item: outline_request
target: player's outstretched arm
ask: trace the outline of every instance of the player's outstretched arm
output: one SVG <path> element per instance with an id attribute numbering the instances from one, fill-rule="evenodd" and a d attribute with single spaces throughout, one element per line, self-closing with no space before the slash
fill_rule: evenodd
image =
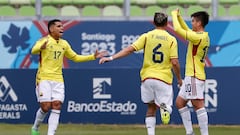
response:
<path id="1" fill-rule="evenodd" d="M 179 21 L 179 16 L 178 18 L 179 12 L 178 10 L 174 10 L 170 13 L 172 14 L 172 19 L 174 30 L 175 32 L 179 34 L 179 35 L 185 39 L 188 38 L 186 36 L 187 30 L 186 30 L 183 28 L 182 27 Z"/>
<path id="2" fill-rule="evenodd" d="M 108 57 L 104 57 L 99 60 L 99 64 L 103 64 L 103 63 L 111 61 L 115 59 L 121 58 L 127 56 L 135 51 L 135 48 L 130 45 L 130 46 L 127 47 L 123 49 L 117 53 L 112 56 Z"/>

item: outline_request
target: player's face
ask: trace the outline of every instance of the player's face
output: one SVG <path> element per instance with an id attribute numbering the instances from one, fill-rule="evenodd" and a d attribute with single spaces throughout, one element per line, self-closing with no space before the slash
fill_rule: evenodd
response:
<path id="1" fill-rule="evenodd" d="M 202 23 L 195 18 L 193 16 L 191 21 L 192 27 L 193 32 L 194 31 L 198 31 L 198 29 L 201 24 Z"/>
<path id="2" fill-rule="evenodd" d="M 63 32 L 63 24 L 60 22 L 55 22 L 55 23 L 51 28 L 51 34 L 54 38 L 59 39 L 61 36 L 62 38 Z"/>

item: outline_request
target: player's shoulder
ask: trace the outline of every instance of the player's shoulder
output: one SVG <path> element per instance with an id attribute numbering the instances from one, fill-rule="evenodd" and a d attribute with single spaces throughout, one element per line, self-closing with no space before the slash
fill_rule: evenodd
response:
<path id="1" fill-rule="evenodd" d="M 204 31 L 195 31 L 191 30 L 192 33 L 190 34 L 195 34 L 193 33 L 204 36 L 208 35 L 208 32 Z"/>
<path id="2" fill-rule="evenodd" d="M 147 35 L 145 36 L 149 35 L 152 36 L 150 35 L 155 35 L 160 32 L 156 30 L 158 29 L 153 29 L 149 31 L 144 33 L 144 35 Z"/>
<path id="3" fill-rule="evenodd" d="M 196 33 L 200 38 L 204 39 L 209 38 L 208 32 L 202 31 L 200 32 L 196 32 Z"/>
<path id="4" fill-rule="evenodd" d="M 58 39 L 63 42 L 67 42 L 67 40 L 62 38 Z"/>
<path id="5" fill-rule="evenodd" d="M 60 38 L 59 41 L 63 46 L 68 47 L 70 46 L 69 42 L 66 40 L 62 38 Z"/>
<path id="6" fill-rule="evenodd" d="M 47 36 L 43 36 L 45 37 L 41 37 L 38 41 L 41 41 L 39 42 L 44 41 L 49 37 Z"/>
<path id="7" fill-rule="evenodd" d="M 166 32 L 166 34 L 168 37 L 170 39 L 175 41 L 176 39 L 176 37 L 170 33 L 168 32 Z"/>
<path id="8" fill-rule="evenodd" d="M 47 40 L 48 36 L 46 36 L 39 38 L 36 42 L 37 44 L 41 44 Z"/>
<path id="9" fill-rule="evenodd" d="M 150 31 L 146 32 L 145 32 L 140 35 L 141 37 L 145 37 L 149 35 L 150 33 Z"/>

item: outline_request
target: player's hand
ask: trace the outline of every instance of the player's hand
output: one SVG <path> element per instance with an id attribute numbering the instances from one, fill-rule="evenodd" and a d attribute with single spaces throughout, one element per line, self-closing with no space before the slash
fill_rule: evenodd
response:
<path id="1" fill-rule="evenodd" d="M 102 64 L 106 62 L 112 61 L 114 59 L 111 57 L 103 57 L 99 60 L 99 64 Z"/>
<path id="2" fill-rule="evenodd" d="M 180 14 L 180 10 L 178 8 L 174 10 L 170 13 L 175 14 L 176 13 L 178 17 Z"/>
<path id="3" fill-rule="evenodd" d="M 47 45 L 49 41 L 49 38 L 46 39 L 46 40 L 40 48 L 41 50 L 46 49 Z"/>
<path id="4" fill-rule="evenodd" d="M 108 53 L 107 51 L 103 51 L 99 52 L 97 49 L 94 54 L 94 56 L 97 60 L 97 58 L 101 58 L 109 54 Z"/>
<path id="5" fill-rule="evenodd" d="M 181 79 L 179 80 L 178 81 L 178 85 L 177 86 L 179 90 L 181 88 L 183 84 L 183 80 Z"/>

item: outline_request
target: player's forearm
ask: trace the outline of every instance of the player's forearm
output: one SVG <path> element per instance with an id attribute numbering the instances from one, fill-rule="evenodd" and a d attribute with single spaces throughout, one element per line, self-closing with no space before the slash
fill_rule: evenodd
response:
<path id="1" fill-rule="evenodd" d="M 181 68 L 173 67 L 173 70 L 175 74 L 178 81 L 181 80 L 181 76 L 180 69 Z"/>
<path id="2" fill-rule="evenodd" d="M 178 81 L 182 80 L 181 75 L 180 69 L 180 65 L 178 59 L 173 59 L 172 62 L 173 67 L 173 71 Z"/>
<path id="3" fill-rule="evenodd" d="M 114 59 L 122 58 L 123 57 L 127 56 L 135 51 L 135 50 L 132 46 L 128 46 L 128 47 L 123 49 L 111 57 Z"/>
<path id="4" fill-rule="evenodd" d="M 184 30 L 190 30 L 188 26 L 184 20 L 181 15 L 178 15 L 178 20 L 181 26 Z"/>
<path id="5" fill-rule="evenodd" d="M 173 23 L 174 31 L 184 38 L 185 40 L 186 38 L 186 30 L 183 29 L 180 24 L 178 18 L 177 12 L 172 12 L 172 19 Z"/>
<path id="6" fill-rule="evenodd" d="M 69 58 L 75 62 L 84 62 L 91 61 L 96 59 L 94 55 L 94 54 L 90 55 L 85 55 L 87 56 L 83 55 L 76 55 L 72 58 Z"/>

